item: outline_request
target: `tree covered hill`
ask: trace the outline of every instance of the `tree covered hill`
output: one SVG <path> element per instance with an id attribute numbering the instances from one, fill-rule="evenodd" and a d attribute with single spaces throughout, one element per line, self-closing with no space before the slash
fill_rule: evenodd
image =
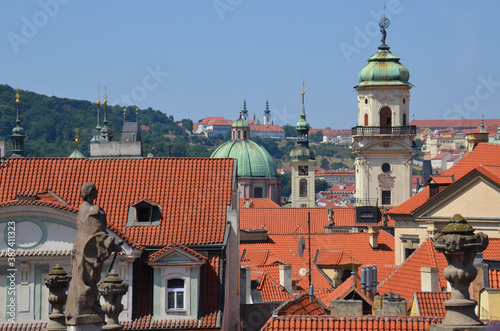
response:
<path id="1" fill-rule="evenodd" d="M 25 141 L 25 155 L 32 157 L 52 156 L 61 157 L 68 157 L 75 148 L 75 128 L 79 128 L 79 148 L 85 155 L 89 156 L 89 142 L 92 138 L 92 130 L 97 126 L 97 106 L 95 102 L 42 95 L 33 92 L 20 90 L 20 115 L 21 125 L 24 129 L 27 137 Z M 144 152 L 147 153 L 153 150 L 161 156 L 168 156 L 170 139 L 164 137 L 164 134 L 185 135 L 185 129 L 192 130 L 192 121 L 188 119 L 174 121 L 173 115 L 169 116 L 161 111 L 149 108 L 139 110 L 139 125 L 146 125 L 150 127 L 150 131 L 141 133 L 145 147 Z M 10 137 L 16 118 L 16 90 L 7 85 L 0 85 L 0 135 L 7 143 L 7 155 L 10 155 L 11 144 Z M 108 106 L 108 123 L 118 140 L 122 128 L 124 107 L 118 105 Z M 127 107 L 126 121 L 135 121 L 135 106 Z M 101 126 L 104 112 L 104 104 L 101 103 Z M 184 156 L 189 148 L 185 146 L 186 151 L 174 156 Z M 172 150 L 180 149 L 175 146 L 170 146 Z M 200 156 L 206 156 L 206 152 L 202 152 Z"/>

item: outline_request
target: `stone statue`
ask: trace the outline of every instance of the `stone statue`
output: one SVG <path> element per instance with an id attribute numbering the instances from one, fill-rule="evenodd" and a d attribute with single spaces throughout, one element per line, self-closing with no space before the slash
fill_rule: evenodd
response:
<path id="1" fill-rule="evenodd" d="M 103 209 L 96 205 L 94 205 L 94 201 L 97 197 L 98 191 L 93 183 L 86 183 L 82 186 L 81 193 L 83 201 L 80 207 L 77 218 L 77 234 L 73 248 L 72 255 L 72 278 L 69 287 L 68 295 L 65 312 L 68 329 L 72 326 L 78 328 L 79 325 L 94 325 L 98 326 L 104 323 L 104 314 L 99 303 L 99 295 L 97 284 L 100 279 L 104 261 L 110 256 L 112 252 L 119 252 L 121 249 L 119 245 L 115 244 L 114 238 L 109 236 L 106 230 L 107 226 L 105 213 Z"/>
<path id="2" fill-rule="evenodd" d="M 380 29 L 380 31 L 382 35 L 382 40 L 381 38 L 382 45 L 385 45 L 385 42 L 387 33 L 384 27 L 381 26 Z"/>

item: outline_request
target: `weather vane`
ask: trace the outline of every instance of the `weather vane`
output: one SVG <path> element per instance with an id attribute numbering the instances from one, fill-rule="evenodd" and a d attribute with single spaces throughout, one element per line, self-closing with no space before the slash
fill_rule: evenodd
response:
<path id="1" fill-rule="evenodd" d="M 382 39 L 381 39 L 383 47 L 384 46 L 386 46 L 385 42 L 387 33 L 386 30 L 390 25 L 390 20 L 386 17 L 385 16 L 385 1 L 384 4 L 384 17 L 382 17 L 379 21 L 380 30 L 382 35 Z"/>

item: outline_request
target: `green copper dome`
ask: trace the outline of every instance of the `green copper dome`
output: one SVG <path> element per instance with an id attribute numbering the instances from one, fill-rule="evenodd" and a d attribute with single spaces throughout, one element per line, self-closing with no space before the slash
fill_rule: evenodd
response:
<path id="1" fill-rule="evenodd" d="M 400 63 L 400 58 L 391 53 L 388 45 L 381 45 L 378 52 L 368 59 L 368 64 L 362 69 L 358 75 L 359 84 L 356 87 L 388 85 L 403 85 L 412 86 L 412 84 L 408 82 L 410 75 L 409 71 L 405 66 Z"/>
<path id="2" fill-rule="evenodd" d="M 227 157 L 236 159 L 238 162 L 238 177 L 277 177 L 276 167 L 271 156 L 265 148 L 250 140 L 232 140 L 224 143 L 213 152 L 211 156 L 213 158 L 225 158 Z"/>
<path id="3" fill-rule="evenodd" d="M 232 127 L 232 128 L 241 127 L 249 127 L 249 126 L 248 122 L 240 117 L 239 119 L 233 122 Z"/>
<path id="4" fill-rule="evenodd" d="M 303 103 L 300 118 L 300 119 L 296 125 L 296 130 L 299 131 L 305 130 L 309 131 L 310 129 L 310 124 L 307 122 L 305 112 L 305 108 Z"/>
<path id="5" fill-rule="evenodd" d="M 17 126 L 12 129 L 12 135 L 24 135 L 25 133 L 24 129 L 23 128 L 19 126 L 19 123 Z"/>
<path id="6" fill-rule="evenodd" d="M 315 158 L 315 154 L 314 150 L 313 150 L 307 146 L 303 145 L 298 145 L 297 147 L 290 152 L 290 158 L 292 162 L 295 161 L 307 161 L 314 160 Z"/>

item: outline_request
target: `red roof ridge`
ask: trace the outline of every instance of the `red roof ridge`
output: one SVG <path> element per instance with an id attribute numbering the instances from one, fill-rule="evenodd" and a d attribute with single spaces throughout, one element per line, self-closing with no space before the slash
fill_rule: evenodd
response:
<path id="1" fill-rule="evenodd" d="M 164 253 L 172 249 L 173 248 L 177 247 L 181 249 L 187 253 L 201 260 L 207 261 L 209 259 L 208 258 L 201 254 L 191 249 L 184 245 L 175 243 L 172 243 L 167 245 L 158 251 L 153 254 L 149 256 L 148 261 L 151 261 L 158 257 Z"/>

